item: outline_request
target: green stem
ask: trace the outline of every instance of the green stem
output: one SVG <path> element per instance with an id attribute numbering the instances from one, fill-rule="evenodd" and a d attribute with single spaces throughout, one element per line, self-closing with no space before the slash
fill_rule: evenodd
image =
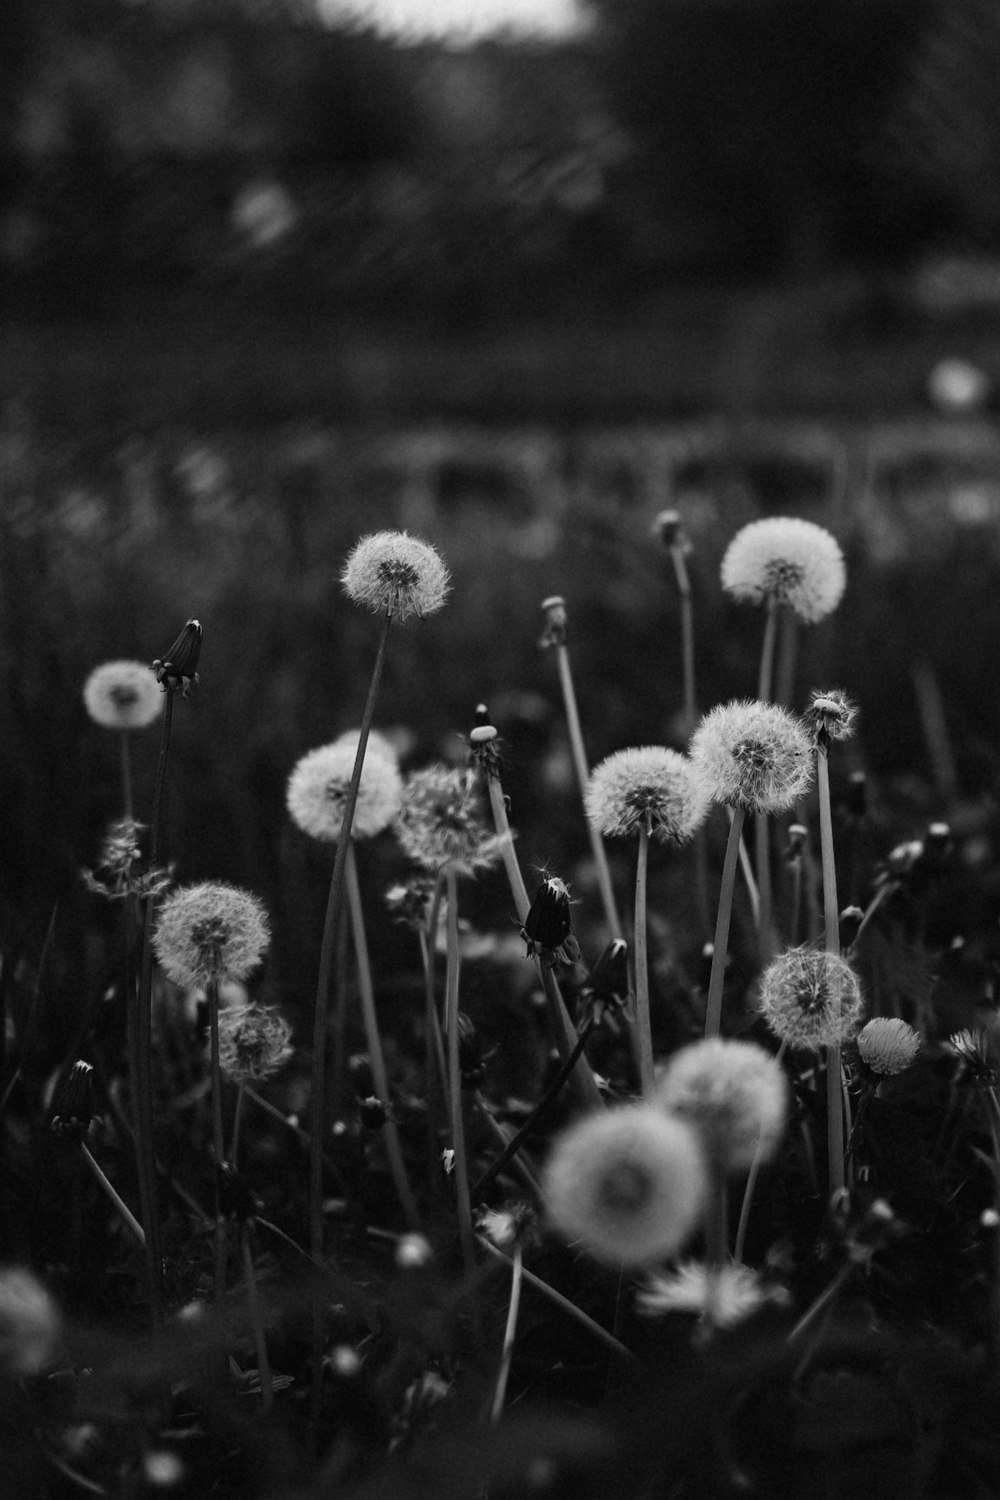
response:
<path id="1" fill-rule="evenodd" d="M 125 1204 L 90 1151 L 85 1142 L 81 1141 L 81 1149 L 84 1159 L 98 1182 L 140 1245 L 144 1246 L 146 1237 L 141 1225 Z"/>
<path id="2" fill-rule="evenodd" d="M 737 1230 L 734 1253 L 734 1260 L 737 1265 L 743 1262 L 745 1244 L 750 1212 L 761 1166 L 763 1162 L 762 1140 L 758 1138 L 746 1183 Z M 775 1061 L 780 1065 L 787 1049 L 788 1044 L 786 1039 L 781 1042 Z"/>
<path id="3" fill-rule="evenodd" d="M 219 979 L 215 975 L 206 983 L 206 997 L 208 1005 L 210 1028 L 210 1070 L 215 1191 L 214 1203 L 215 1223 L 214 1245 L 215 1249 L 214 1298 L 217 1305 L 221 1305 L 225 1299 L 227 1260 L 227 1225 L 222 1196 L 222 1173 L 225 1156 L 222 1099 L 222 1079 L 220 1063 L 219 1020 Z"/>
<path id="4" fill-rule="evenodd" d="M 758 680 L 758 701 L 765 703 L 771 701 L 778 611 L 778 607 L 773 594 L 768 596 L 766 604 L 765 625 L 762 643 Z"/>
<path id="5" fill-rule="evenodd" d="M 567 646 L 562 642 L 557 645 L 557 661 L 572 756 L 581 796 L 585 796 L 590 776 L 585 750 Z M 612 938 L 619 939 L 623 937 L 622 926 L 615 899 L 606 853 L 601 835 L 595 824 L 587 817 L 586 824 L 607 926 Z"/>
<path id="6" fill-rule="evenodd" d="M 525 1268 L 522 1278 L 596 1337 L 616 1354 L 627 1359 L 633 1359 L 632 1351 L 583 1311 L 549 1284 Z M 477 1235 L 476 1240 L 480 1247 L 495 1259 L 512 1266 L 513 1262 L 486 1237 Z"/>
<path id="7" fill-rule="evenodd" d="M 246 1086 L 242 1081 L 238 1086 L 230 1138 L 229 1159 L 234 1169 L 237 1168 L 243 1110 Z"/>
<path id="8" fill-rule="evenodd" d="M 514 1246 L 510 1296 L 500 1364 L 491 1412 L 491 1424 L 499 1422 L 503 1410 L 515 1342 L 523 1274 L 523 1259 L 520 1243 Z"/>
<path id="9" fill-rule="evenodd" d="M 453 867 L 448 867 L 446 874 L 447 964 L 446 969 L 445 1017 L 452 1148 L 454 1152 L 454 1177 L 456 1188 L 456 1202 L 462 1253 L 466 1269 L 471 1270 L 474 1262 L 471 1204 L 466 1156 L 459 1046 L 459 989 L 460 957 L 459 953 L 457 881 Z"/>
<path id="10" fill-rule="evenodd" d="M 714 941 L 708 996 L 706 1004 L 705 1037 L 718 1037 L 721 1032 L 721 1019 L 724 983 L 736 872 L 745 810 L 741 805 L 733 809 L 722 875 Z"/>
<path id="11" fill-rule="evenodd" d="M 121 765 L 124 819 L 130 823 L 134 822 L 134 810 L 129 734 L 128 730 L 119 730 L 120 763 Z"/>
<path id="12" fill-rule="evenodd" d="M 654 1060 L 651 1025 L 647 938 L 647 886 L 649 832 L 648 823 L 639 827 L 634 916 L 636 1007 L 635 1039 L 637 1047 L 641 1093 L 647 1097 L 651 1096 L 654 1080 Z"/>
<path id="13" fill-rule="evenodd" d="M 391 1117 L 391 1100 L 388 1076 L 378 1023 L 355 851 L 350 840 L 345 870 L 347 897 L 354 946 L 363 1023 L 376 1092 L 385 1109 L 387 1117 L 383 1129 L 387 1155 L 396 1193 L 409 1229 L 414 1230 L 419 1226 L 419 1214 L 407 1174 L 396 1123 Z"/>
<path id="14" fill-rule="evenodd" d="M 683 695 L 686 735 L 691 735 L 697 721 L 693 618 L 693 597 L 682 546 L 671 546 L 670 551 L 680 601 L 681 621 L 683 677 Z"/>
<path id="15" fill-rule="evenodd" d="M 241 1233 L 241 1247 L 250 1318 L 256 1351 L 262 1410 L 267 1415 L 273 1407 L 273 1390 L 270 1365 L 262 1316 L 256 1272 L 253 1258 L 249 1224 L 244 1224 Z"/>
<path id="16" fill-rule="evenodd" d="M 827 952 L 840 957 L 839 911 L 838 907 L 827 750 L 824 744 L 817 746 L 817 777 L 820 823 L 825 942 Z M 829 1191 L 832 1196 L 845 1186 L 844 1137 L 844 1115 L 841 1088 L 842 1081 L 841 1048 L 839 1043 L 826 1048 L 826 1079 L 828 1144 Z"/>

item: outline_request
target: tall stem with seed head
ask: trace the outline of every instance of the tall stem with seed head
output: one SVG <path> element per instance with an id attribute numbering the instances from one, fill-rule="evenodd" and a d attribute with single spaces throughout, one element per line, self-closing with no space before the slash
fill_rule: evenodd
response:
<path id="1" fill-rule="evenodd" d="M 830 795 L 827 745 L 821 740 L 817 746 L 817 782 L 819 801 L 825 941 L 827 952 L 840 955 L 839 908 L 838 903 Z M 845 1185 L 844 1140 L 844 1115 L 841 1082 L 842 1073 L 840 1044 L 826 1048 L 826 1075 L 829 1181 L 831 1196 Z"/>
<path id="2" fill-rule="evenodd" d="M 635 950 L 636 1013 L 641 1092 L 648 1096 L 652 1090 L 654 1079 L 654 1062 L 651 1025 L 647 937 L 647 879 L 650 833 L 648 820 L 639 826 L 634 915 Z"/>
<path id="3" fill-rule="evenodd" d="M 745 812 L 743 806 L 735 806 L 733 810 L 724 862 L 717 915 L 708 995 L 706 1004 L 705 1037 L 720 1036 L 723 993 L 735 881 Z"/>
<path id="4" fill-rule="evenodd" d="M 454 1175 L 458 1221 L 463 1257 L 467 1270 L 473 1267 L 473 1239 L 470 1195 L 465 1142 L 459 1040 L 459 984 L 460 962 L 458 933 L 457 884 L 454 868 L 450 865 L 446 872 L 446 912 L 447 954 L 445 1011 L 452 1149 L 454 1153 Z"/>

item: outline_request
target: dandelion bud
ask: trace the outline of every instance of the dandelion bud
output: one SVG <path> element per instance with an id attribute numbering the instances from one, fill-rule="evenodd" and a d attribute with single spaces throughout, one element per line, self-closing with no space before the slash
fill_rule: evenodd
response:
<path id="1" fill-rule="evenodd" d="M 180 691 L 183 697 L 190 697 L 200 680 L 197 669 L 202 644 L 203 630 L 199 621 L 192 618 L 187 621 L 180 634 L 164 657 L 155 659 L 151 665 L 156 678 L 165 691 Z"/>
<path id="2" fill-rule="evenodd" d="M 363 1129 L 373 1132 L 380 1130 L 386 1125 L 389 1119 L 388 1109 L 381 1099 L 374 1095 L 370 1095 L 359 1100 L 359 1119 Z"/>
<path id="3" fill-rule="evenodd" d="M 852 948 L 857 938 L 864 920 L 864 913 L 860 907 L 852 905 L 841 910 L 839 921 L 839 940 L 842 951 L 846 951 Z"/>
<path id="4" fill-rule="evenodd" d="M 448 571 L 436 550 L 428 544 L 412 537 L 404 531 L 384 531 L 367 536 L 358 542 L 347 558 L 341 577 L 345 591 L 353 601 L 369 608 L 376 613 L 387 613 L 403 624 L 412 615 L 422 618 L 437 611 L 443 606 L 449 587 Z"/>
<path id="5" fill-rule="evenodd" d="M 0 1371 L 15 1377 L 38 1375 L 53 1358 L 60 1331 L 59 1317 L 54 1303 L 43 1286 L 28 1269 L 10 1267 L 0 1270 Z"/>
<path id="6" fill-rule="evenodd" d="M 786 863 L 791 864 L 802 857 L 808 842 L 808 831 L 804 824 L 792 823 L 787 827 L 787 845 L 785 853 Z"/>
<path id="7" fill-rule="evenodd" d="M 667 550 L 677 548 L 686 553 L 691 550 L 691 545 L 684 530 L 682 517 L 678 510 L 669 508 L 663 510 L 655 517 L 652 527 L 652 533 Z"/>
<path id="8" fill-rule="evenodd" d="M 884 1076 L 896 1075 L 911 1065 L 920 1047 L 920 1037 L 916 1030 L 900 1018 L 874 1018 L 866 1023 L 857 1036 L 857 1046 L 859 1058 L 864 1066 L 872 1073 Z"/>
<path id="9" fill-rule="evenodd" d="M 804 622 L 815 623 L 827 616 L 839 603 L 847 581 L 842 551 L 833 536 L 819 525 L 799 518 L 767 517 L 743 527 L 731 541 L 720 566 L 723 589 L 739 601 L 761 604 L 769 600 L 788 607 Z"/>
<path id="10" fill-rule="evenodd" d="M 299 761 L 290 775 L 286 793 L 286 805 L 293 820 L 302 831 L 318 841 L 335 842 L 340 838 L 358 747 L 345 739 L 309 751 Z M 402 778 L 394 755 L 369 744 L 363 763 L 351 834 L 354 839 L 371 838 L 388 827 L 398 813 L 402 794 Z"/>
<path id="11" fill-rule="evenodd" d="M 80 1141 L 87 1135 L 94 1116 L 93 1066 L 84 1060 L 78 1060 L 57 1086 L 53 1100 L 50 1121 L 52 1130 L 62 1137 Z"/>
<path id="12" fill-rule="evenodd" d="M 255 896 L 226 884 L 203 883 L 181 888 L 168 897 L 161 908 L 153 936 L 153 948 L 169 979 L 189 990 L 228 977 L 242 980 L 259 965 L 271 939 L 264 907 Z"/>
<path id="13" fill-rule="evenodd" d="M 709 793 L 691 761 L 673 749 L 656 747 L 622 749 L 603 760 L 592 772 L 585 793 L 585 806 L 588 817 L 603 835 L 614 837 L 637 836 L 641 828 L 663 842 L 682 844 L 688 841 L 706 818 L 710 804 Z"/>
<path id="14" fill-rule="evenodd" d="M 256 1004 L 225 1008 L 219 1016 L 219 1057 L 221 1070 L 230 1080 L 239 1085 L 264 1080 L 278 1071 L 292 1055 L 291 1026 L 274 1008 Z"/>
<path id="15" fill-rule="evenodd" d="M 567 625 L 567 613 L 564 597 L 557 595 L 552 595 L 543 600 L 541 608 L 545 617 L 543 633 L 538 642 L 540 648 L 564 645 L 566 641 Z"/>
<path id="16" fill-rule="evenodd" d="M 753 813 L 774 813 L 791 808 L 807 789 L 813 776 L 813 755 L 809 737 L 801 722 L 781 706 L 759 701 L 736 701 L 718 706 L 702 719 L 691 741 L 691 758 L 706 793 L 717 801 Z"/>
<path id="17" fill-rule="evenodd" d="M 396 827 L 400 844 L 409 857 L 424 868 L 436 872 L 451 868 L 460 873 L 470 874 L 493 863 L 499 855 L 499 843 L 484 818 L 473 772 L 431 765 L 412 774 L 403 786 Z"/>
<path id="18" fill-rule="evenodd" d="M 839 956 L 826 951 L 803 946 L 791 949 L 771 963 L 761 977 L 759 1001 L 761 1011 L 774 1034 L 792 1046 L 816 1050 L 841 1044 L 853 1033 L 863 1007 L 860 984 L 854 970 Z"/>
<path id="19" fill-rule="evenodd" d="M 471 758 L 486 775 L 499 779 L 503 770 L 500 736 L 496 728 L 489 720 L 488 710 L 484 704 L 479 704 L 476 711 L 475 724 L 469 735 L 469 742 Z"/>
<path id="20" fill-rule="evenodd" d="M 153 671 L 146 663 L 130 660 L 113 660 L 98 667 L 88 676 L 83 689 L 84 702 L 91 720 L 108 729 L 129 731 L 148 727 L 163 711 L 164 700 Z"/>
<path id="21" fill-rule="evenodd" d="M 728 1039 L 710 1038 L 683 1048 L 670 1059 L 658 1085 L 654 1102 L 669 1113 L 686 1119 L 700 1135 L 708 1161 L 722 1175 L 748 1169 L 758 1152 L 764 1161 L 775 1153 L 784 1125 L 787 1100 L 786 1078 L 778 1061 L 757 1044 Z"/>
<path id="22" fill-rule="evenodd" d="M 618 1012 L 624 1008 L 630 997 L 627 943 L 619 938 L 609 941 L 592 968 L 580 992 L 580 1002 L 592 1011 L 596 1025 L 600 1023 L 605 1011 Z"/>
<path id="23" fill-rule="evenodd" d="M 521 931 L 528 947 L 529 957 L 537 950 L 541 950 L 543 955 L 554 956 L 571 936 L 571 921 L 569 892 L 565 884 L 557 877 L 549 877 L 543 880 L 530 907 Z"/>
<path id="24" fill-rule="evenodd" d="M 595 1258 L 611 1265 L 638 1266 L 672 1255 L 697 1228 L 707 1193 L 708 1179 L 703 1153 L 696 1132 L 685 1122 L 650 1106 L 627 1106 L 584 1117 L 558 1138 L 543 1173 L 542 1195 L 552 1227 L 569 1239 L 579 1240 Z"/>

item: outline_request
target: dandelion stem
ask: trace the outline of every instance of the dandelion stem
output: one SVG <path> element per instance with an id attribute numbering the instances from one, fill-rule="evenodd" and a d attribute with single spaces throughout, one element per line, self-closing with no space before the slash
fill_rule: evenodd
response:
<path id="1" fill-rule="evenodd" d="M 454 868 L 449 866 L 446 872 L 446 925 L 447 946 L 445 1012 L 452 1149 L 454 1153 L 454 1178 L 456 1186 L 456 1203 L 463 1260 L 468 1270 L 474 1263 L 471 1205 L 466 1156 L 459 1046 L 459 987 L 460 959 L 458 941 L 458 915 L 457 882 Z"/>
<path id="2" fill-rule="evenodd" d="M 738 1265 L 743 1263 L 744 1252 L 750 1212 L 761 1166 L 764 1160 L 763 1139 L 758 1138 L 745 1187 L 737 1230 L 734 1253 L 734 1261 Z M 776 1055 L 776 1060 L 780 1065 L 788 1048 L 787 1039 L 783 1039 Z"/>
<path id="3" fill-rule="evenodd" d="M 222 1079 L 220 1063 L 219 1020 L 219 979 L 214 976 L 206 983 L 206 997 L 208 1005 L 210 1029 L 210 1070 L 212 1105 L 213 1150 L 215 1173 L 215 1195 L 214 1199 L 215 1221 L 214 1247 L 215 1251 L 214 1298 L 217 1304 L 221 1304 L 225 1296 L 227 1261 L 227 1224 L 223 1204 L 222 1177 L 225 1154 L 222 1103 Z"/>
<path id="4" fill-rule="evenodd" d="M 648 822 L 639 826 L 634 915 L 636 1002 L 636 1034 L 641 1092 L 647 1096 L 651 1094 L 654 1080 L 654 1063 L 651 1024 L 647 941 L 647 883 L 649 840 Z"/>
<path id="5" fill-rule="evenodd" d="M 731 920 L 735 878 L 745 810 L 741 805 L 733 808 L 721 882 L 708 995 L 706 1004 L 705 1037 L 715 1037 L 721 1034 L 721 1018 L 725 970 Z"/>
<path id="6" fill-rule="evenodd" d="M 825 938 L 826 951 L 840 957 L 839 913 L 834 852 L 827 749 L 823 742 L 817 746 L 817 780 L 819 803 Z M 844 1133 L 844 1113 L 841 1086 L 842 1080 L 841 1049 L 838 1043 L 826 1048 L 826 1083 L 828 1140 L 829 1189 L 831 1196 L 845 1186 Z M 839 996 L 833 995 L 831 1001 L 839 1006 Z"/>
<path id="7" fill-rule="evenodd" d="M 229 1159 L 234 1169 L 237 1167 L 241 1128 L 246 1089 L 246 1085 L 242 1082 L 238 1085 L 230 1138 Z"/>
<path id="8" fill-rule="evenodd" d="M 521 1245 L 516 1243 L 513 1253 L 511 1288 L 500 1363 L 491 1414 L 491 1423 L 497 1424 L 502 1414 L 514 1348 L 523 1274 L 523 1259 Z"/>
<path id="9" fill-rule="evenodd" d="M 686 563 L 684 546 L 674 542 L 669 548 L 680 602 L 682 648 L 684 739 L 688 738 L 694 730 L 698 719 L 695 674 L 693 595 Z M 696 831 L 694 837 L 694 852 L 697 910 L 703 931 L 707 934 L 710 929 L 710 918 L 708 888 L 708 847 L 703 824 Z"/>
<path id="10" fill-rule="evenodd" d="M 252 1251 L 250 1224 L 245 1222 L 241 1231 L 241 1247 L 250 1318 L 256 1351 L 262 1410 L 266 1415 L 273 1408 L 273 1390 L 270 1365 L 262 1316 L 256 1273 Z"/>
<path id="11" fill-rule="evenodd" d="M 757 924 L 759 938 L 761 962 L 765 965 L 774 954 L 770 844 L 770 827 L 768 813 L 761 811 L 755 815 L 755 837 L 756 869 L 760 900 Z M 758 701 L 770 702 L 773 691 L 773 675 L 776 635 L 779 611 L 775 596 L 771 594 L 767 597 L 765 624 L 759 671 Z"/>
<path id="12" fill-rule="evenodd" d="M 583 1326 L 615 1353 L 628 1359 L 633 1359 L 632 1351 L 583 1311 L 549 1284 L 524 1267 L 523 1272 L 524 1280 L 539 1291 L 557 1306 Z M 511 1260 L 485 1236 L 476 1235 L 476 1242 L 492 1257 L 508 1265 L 512 1264 Z"/>
<path id="13" fill-rule="evenodd" d="M 84 1159 L 98 1182 L 140 1245 L 145 1245 L 145 1234 L 141 1225 L 125 1204 L 90 1151 L 85 1142 L 81 1142 L 81 1149 Z"/>
<path id="14" fill-rule="evenodd" d="M 589 779 L 589 774 L 568 650 L 565 642 L 558 642 L 556 649 L 558 669 L 567 722 L 571 751 L 581 796 L 585 794 Z M 606 854 L 601 833 L 588 817 L 586 823 L 607 925 L 612 938 L 620 939 L 623 935 L 621 922 L 617 908 Z"/>
<path id="15" fill-rule="evenodd" d="M 134 811 L 129 733 L 124 729 L 119 731 L 120 762 L 121 766 L 124 816 L 125 821 L 129 823 L 134 822 Z"/>
<path id="16" fill-rule="evenodd" d="M 391 1103 L 388 1077 L 377 1016 L 355 853 L 353 841 L 349 841 L 348 855 L 345 868 L 346 889 L 357 970 L 362 1017 L 375 1088 L 387 1114 L 383 1129 L 387 1155 L 396 1193 L 409 1228 L 416 1229 L 420 1221 L 417 1206 L 408 1178 L 396 1123 L 391 1117 Z"/>

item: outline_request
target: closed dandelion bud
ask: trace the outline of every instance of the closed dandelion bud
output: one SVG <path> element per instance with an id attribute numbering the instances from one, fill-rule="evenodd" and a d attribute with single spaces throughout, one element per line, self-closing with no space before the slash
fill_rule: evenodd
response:
<path id="1" fill-rule="evenodd" d="M 412 774 L 403 787 L 396 825 L 397 837 L 405 853 L 420 866 L 435 873 L 451 868 L 458 873 L 471 874 L 494 863 L 499 856 L 499 842 L 485 821 L 473 772 L 431 765 Z"/>
<path id="2" fill-rule="evenodd" d="M 950 825 L 945 822 L 936 822 L 929 825 L 924 837 L 924 860 L 928 874 L 938 874 L 946 863 L 952 851 L 953 843 Z"/>
<path id="3" fill-rule="evenodd" d="M 165 691 L 178 691 L 185 697 L 190 697 L 200 680 L 197 670 L 202 643 L 203 631 L 199 621 L 192 618 L 187 621 L 180 634 L 163 658 L 153 660 L 152 668 L 157 680 Z"/>
<path id="4" fill-rule="evenodd" d="M 846 951 L 851 949 L 860 931 L 864 918 L 864 913 L 861 908 L 852 904 L 841 911 L 839 919 L 839 941 L 842 950 Z"/>
<path id="5" fill-rule="evenodd" d="M 98 667 L 88 676 L 83 689 L 84 704 L 91 719 L 104 728 L 123 731 L 142 729 L 153 723 L 163 710 L 164 700 L 153 670 L 145 663 L 132 660 L 113 660 Z"/>
<path id="6" fill-rule="evenodd" d="M 724 1175 L 749 1169 L 757 1152 L 764 1161 L 775 1153 L 784 1127 L 787 1102 L 787 1083 L 779 1062 L 757 1044 L 728 1039 L 710 1038 L 683 1048 L 670 1059 L 657 1086 L 654 1102 L 669 1113 L 682 1117 L 699 1132 L 707 1159 L 716 1172 Z"/>
<path id="7" fill-rule="evenodd" d="M 856 707 L 844 693 L 838 690 L 813 693 L 804 717 L 811 730 L 814 741 L 819 747 L 826 747 L 831 741 L 849 738 L 855 733 L 853 727 L 857 712 Z"/>
<path id="8" fill-rule="evenodd" d="M 669 748 L 640 747 L 618 751 L 600 762 L 591 774 L 585 793 L 585 806 L 588 817 L 602 834 L 613 837 L 637 836 L 641 828 L 660 841 L 676 844 L 686 843 L 706 818 L 710 804 L 710 794 L 695 767 L 686 756 Z"/>
<path id="9" fill-rule="evenodd" d="M 161 906 L 153 936 L 153 946 L 160 963 L 171 981 L 190 990 L 226 978 L 243 979 L 260 964 L 271 939 L 264 907 L 254 895 L 225 884 L 202 883 L 182 888 L 171 894 Z"/>
<path id="10" fill-rule="evenodd" d="M 434 548 L 402 531 L 383 531 L 367 536 L 358 542 L 347 558 L 341 577 L 344 590 L 353 601 L 378 613 L 387 613 L 403 624 L 410 616 L 425 617 L 442 608 L 449 588 L 449 575 L 444 563 Z"/>
<path id="11" fill-rule="evenodd" d="M 0 1371 L 14 1378 L 38 1375 L 54 1357 L 60 1333 L 60 1320 L 55 1304 L 43 1286 L 29 1270 L 18 1267 L 0 1268 Z"/>
<path id="12" fill-rule="evenodd" d="M 863 1008 L 859 979 L 851 966 L 838 956 L 824 950 L 802 946 L 789 950 L 771 963 L 761 977 L 759 999 L 760 1010 L 774 1034 L 791 1046 L 816 1050 L 841 1044 L 854 1032 Z"/>
<path id="13" fill-rule="evenodd" d="M 761 604 L 771 600 L 792 610 L 805 623 L 815 623 L 828 616 L 841 600 L 846 582 L 845 564 L 839 544 L 829 532 L 812 522 L 792 517 L 767 517 L 744 526 L 731 541 L 720 566 L 723 589 L 738 601 Z"/>
<path id="14" fill-rule="evenodd" d="M 595 1258 L 612 1266 L 641 1266 L 673 1255 L 697 1229 L 708 1190 L 708 1175 L 700 1140 L 689 1124 L 648 1105 L 616 1108 L 582 1118 L 556 1140 L 543 1173 L 542 1196 L 551 1227 L 568 1239 L 580 1242 Z"/>
<path id="15" fill-rule="evenodd" d="M 859 1060 L 870 1073 L 882 1076 L 892 1076 L 905 1070 L 914 1060 L 921 1044 L 919 1035 L 914 1028 L 900 1018 L 880 1018 L 869 1020 L 858 1034 L 856 1041 Z"/>
<path id="16" fill-rule="evenodd" d="M 229 1079 L 238 1085 L 262 1081 L 279 1071 L 292 1055 L 291 1026 L 274 1008 L 256 1004 L 224 1008 L 219 1017 L 219 1057 L 221 1070 Z"/>
<path id="17" fill-rule="evenodd" d="M 544 616 L 544 629 L 538 643 L 543 649 L 565 644 L 568 619 L 564 597 L 557 595 L 552 595 L 543 600 L 541 606 Z"/>
<path id="18" fill-rule="evenodd" d="M 340 838 L 356 756 L 356 744 L 343 739 L 308 752 L 299 761 L 290 775 L 286 793 L 286 804 L 293 821 L 309 836 L 322 842 L 336 842 Z M 351 833 L 354 839 L 372 838 L 389 826 L 399 811 L 402 793 L 402 780 L 395 757 L 376 747 L 368 747 L 363 764 Z"/>
<path id="19" fill-rule="evenodd" d="M 717 706 L 702 719 L 691 740 L 691 758 L 706 794 L 721 803 L 753 813 L 774 813 L 791 808 L 809 787 L 813 774 L 813 758 L 810 737 L 799 720 L 781 706 L 758 701 L 737 701 Z"/>
<path id="20" fill-rule="evenodd" d="M 55 1091 L 51 1109 L 50 1122 L 53 1132 L 63 1137 L 79 1141 L 86 1136 L 94 1117 L 93 1066 L 84 1060 L 77 1060 L 67 1076 L 61 1079 Z"/>
<path id="21" fill-rule="evenodd" d="M 557 877 L 549 877 L 543 880 L 530 907 L 521 930 L 527 944 L 529 957 L 538 951 L 551 962 L 566 943 L 571 941 L 571 919 L 569 891 L 564 882 Z"/>
<path id="22" fill-rule="evenodd" d="M 580 992 L 580 1002 L 594 1014 L 595 1025 L 600 1023 L 606 1011 L 615 1012 L 622 1010 L 630 999 L 630 988 L 628 968 L 628 946 L 622 938 L 609 941 L 592 968 Z"/>

